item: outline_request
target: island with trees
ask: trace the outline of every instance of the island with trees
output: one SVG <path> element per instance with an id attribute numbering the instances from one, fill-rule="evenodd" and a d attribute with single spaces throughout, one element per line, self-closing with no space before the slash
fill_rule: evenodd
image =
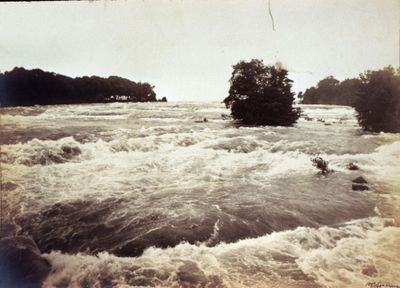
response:
<path id="1" fill-rule="evenodd" d="M 353 106 L 355 103 L 360 83 L 361 85 L 361 80 L 356 78 L 348 79 L 342 81 L 336 80 L 333 76 L 329 76 L 319 81 L 316 87 L 312 87 L 307 89 L 304 93 L 299 93 L 299 97 L 302 101 L 303 104 L 317 104 L 336 105 L 340 105 Z"/>
<path id="2" fill-rule="evenodd" d="M 223 101 L 228 109 L 230 108 L 233 119 L 237 120 L 240 124 L 253 125 L 291 126 L 296 122 L 300 114 L 300 110 L 293 107 L 294 98 L 294 94 L 291 90 L 292 82 L 288 77 L 288 71 L 276 65 L 272 66 L 264 65 L 263 60 L 254 59 L 248 62 L 242 61 L 233 66 L 233 71 L 230 80 L 230 84 L 229 95 Z"/>
<path id="3" fill-rule="evenodd" d="M 298 93 L 302 104 L 318 104 L 345 105 L 354 107 L 357 113 L 357 118 L 360 125 L 364 130 L 372 132 L 400 132 L 400 69 L 396 70 L 393 67 L 389 66 L 379 70 L 373 71 L 369 70 L 364 73 L 360 74 L 359 78 L 349 79 L 340 82 L 331 76 L 319 81 L 317 85 L 306 90 L 305 93 Z"/>
<path id="4" fill-rule="evenodd" d="M 387 67 L 377 71 L 367 71 L 359 76 L 361 82 L 357 94 L 358 96 L 354 106 L 357 113 L 357 118 L 359 123 L 364 130 L 374 132 L 400 132 L 400 69 L 396 70 L 391 67 Z"/>
<path id="5" fill-rule="evenodd" d="M 48 72 L 38 69 L 29 70 L 17 67 L 12 70 L 4 73 L 0 73 L 0 106 L 4 107 L 15 106 L 25 106 L 42 105 L 65 104 L 96 103 L 119 102 L 153 102 L 157 101 L 153 86 L 148 83 L 135 82 L 121 77 L 113 76 L 106 78 L 95 76 L 88 77 L 86 76 L 73 78 L 59 74 Z M 161 101 L 168 101 L 164 96 Z"/>

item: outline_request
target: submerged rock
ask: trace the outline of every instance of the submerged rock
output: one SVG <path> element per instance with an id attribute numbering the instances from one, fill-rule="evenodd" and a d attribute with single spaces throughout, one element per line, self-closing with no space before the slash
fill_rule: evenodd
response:
<path id="1" fill-rule="evenodd" d="M 378 275 L 378 271 L 374 265 L 367 265 L 362 268 L 362 272 L 363 274 L 368 276 L 371 277 L 376 277 Z"/>
<path id="2" fill-rule="evenodd" d="M 333 172 L 333 170 L 329 168 L 328 167 L 328 162 L 321 158 L 322 157 L 317 156 L 317 157 L 311 159 L 312 162 L 314 167 L 318 168 L 320 170 L 319 173 L 319 174 L 326 175 Z"/>
<path id="3" fill-rule="evenodd" d="M 18 186 L 18 185 L 12 182 L 6 182 L 2 183 L 2 184 L 1 188 L 6 191 L 15 190 Z"/>
<path id="4" fill-rule="evenodd" d="M 204 123 L 208 122 L 208 119 L 204 117 L 202 120 L 196 120 L 193 122 L 198 123 Z"/>
<path id="5" fill-rule="evenodd" d="M 347 169 L 350 170 L 359 170 L 360 168 L 355 163 L 351 162 L 347 165 Z"/>
<path id="6" fill-rule="evenodd" d="M 369 187 L 363 184 L 352 184 L 352 190 L 355 191 L 362 191 L 369 190 Z"/>
<path id="7" fill-rule="evenodd" d="M 82 153 L 80 148 L 78 147 L 71 146 L 65 145 L 64 144 L 61 148 L 64 153 L 63 154 L 65 155 L 69 155 L 74 156 L 78 155 Z"/>
<path id="8" fill-rule="evenodd" d="M 192 287 L 196 286 L 199 287 L 204 287 L 207 282 L 207 278 L 205 274 L 197 265 L 198 264 L 188 261 L 186 261 L 179 269 L 177 273 L 177 277 L 180 284 L 184 287 Z"/>
<path id="9" fill-rule="evenodd" d="M 368 184 L 368 183 L 364 177 L 360 176 L 352 180 L 353 183 L 362 184 Z"/>
<path id="10" fill-rule="evenodd" d="M 52 268 L 47 260 L 40 256 L 40 252 L 35 243 L 32 239 L 21 236 L 8 238 L 0 240 L 0 287 L 41 287 L 43 281 Z"/>

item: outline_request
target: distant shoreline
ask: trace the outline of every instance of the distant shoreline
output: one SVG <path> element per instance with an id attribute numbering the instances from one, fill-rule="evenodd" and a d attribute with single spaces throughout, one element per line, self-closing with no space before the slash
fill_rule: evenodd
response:
<path id="1" fill-rule="evenodd" d="M 94 76 L 87 76 L 72 78 L 64 75 L 43 71 L 39 69 L 28 70 L 17 67 L 8 72 L 0 73 L 0 107 L 17 107 L 21 106 L 28 107 L 38 105 L 82 104 L 103 103 L 115 103 L 119 102 L 126 103 L 167 101 L 166 97 L 157 100 L 153 86 L 146 82 L 136 82 L 116 76 L 112 76 L 105 78 Z"/>

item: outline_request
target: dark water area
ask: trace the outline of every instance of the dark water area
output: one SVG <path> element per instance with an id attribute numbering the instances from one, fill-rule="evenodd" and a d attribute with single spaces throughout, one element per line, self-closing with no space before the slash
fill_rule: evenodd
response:
<path id="1" fill-rule="evenodd" d="M 1 109 L 1 158 L 3 173 L 4 209 L 2 234 L 31 238 L 52 268 L 44 281 L 44 287 L 361 287 L 372 281 L 393 281 L 399 277 L 400 266 L 398 261 L 400 232 L 395 219 L 388 219 L 386 211 L 398 200 L 400 143 L 400 134 L 364 134 L 359 128 L 352 108 L 340 106 L 302 106 L 303 115 L 294 127 L 238 127 L 221 115 L 230 113 L 219 103 L 114 103 L 116 104 L 68 105 Z M 321 156 L 335 172 L 325 176 L 318 173 L 310 159 Z M 369 191 L 352 191 L 352 180 L 360 175 L 367 179 Z M 348 170 L 348 163 L 356 163 L 360 170 Z"/>
<path id="2" fill-rule="evenodd" d="M 128 208 L 134 205 L 127 205 L 124 199 L 109 198 L 101 201 L 79 201 L 64 203 L 57 203 L 37 213 L 27 213 L 16 219 L 17 224 L 21 226 L 21 233 L 33 237 L 42 252 L 50 253 L 53 249 L 69 253 L 76 253 L 83 251 L 93 254 L 104 251 L 109 251 L 118 256 L 133 257 L 141 255 L 145 248 L 154 246 L 162 248 L 173 247 L 182 242 L 187 242 L 191 244 L 203 243 L 210 247 L 222 242 L 231 243 L 242 239 L 258 237 L 276 231 L 289 230 L 300 226 L 307 227 L 316 227 L 340 223 L 353 218 L 363 218 L 375 215 L 373 211 L 374 203 L 362 195 L 356 195 L 351 199 L 347 199 L 347 206 L 330 208 L 323 205 L 316 207 L 309 205 L 303 205 L 299 207 L 302 203 L 295 203 L 291 205 L 293 210 L 283 210 L 277 206 L 282 201 L 294 201 L 290 199 L 262 199 L 258 198 L 263 204 L 251 202 L 231 207 L 222 203 L 211 207 L 204 205 L 196 205 L 197 215 L 191 217 L 183 216 L 170 218 L 167 214 L 154 212 L 146 213 L 139 213 Z M 115 215 L 116 211 L 127 211 L 120 215 Z M 169 209 L 173 209 L 178 204 L 174 203 Z M 323 199 L 313 199 L 313 201 L 323 201 Z M 297 213 L 292 213 L 295 208 Z"/>

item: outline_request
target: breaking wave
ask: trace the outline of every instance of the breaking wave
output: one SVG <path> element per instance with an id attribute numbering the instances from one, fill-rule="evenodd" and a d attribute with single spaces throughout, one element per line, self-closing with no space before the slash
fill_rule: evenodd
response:
<path id="1" fill-rule="evenodd" d="M 107 253 L 100 253 L 96 257 L 82 254 L 66 255 L 59 252 L 53 252 L 45 256 L 52 264 L 54 272 L 45 282 L 45 288 L 61 285 L 73 287 L 77 286 L 104 287 L 110 286 L 183 287 L 354 287 L 364 287 L 365 283 L 372 282 L 376 279 L 391 281 L 400 277 L 399 271 L 392 266 L 393 262 L 400 254 L 398 250 L 400 231 L 396 228 L 390 226 L 390 221 L 374 217 L 362 220 L 352 221 L 336 228 L 332 227 L 308 228 L 300 227 L 291 231 L 277 232 L 257 238 L 241 240 L 235 243 L 227 244 L 222 243 L 214 247 L 184 243 L 172 248 L 163 249 L 150 247 L 138 258 L 116 257 Z M 376 250 L 377 245 L 384 245 L 387 250 Z"/>
<path id="2" fill-rule="evenodd" d="M 76 158 L 80 156 L 82 152 L 79 146 L 80 146 L 71 136 L 57 141 L 46 140 L 44 141 L 36 139 L 32 140 L 25 144 L 5 145 L 2 146 L 1 160 L 5 163 L 21 164 L 29 166 L 36 165 L 47 165 L 57 163 L 63 163 L 76 160 Z"/>
<path id="3" fill-rule="evenodd" d="M 53 268 L 43 285 L 47 287 L 362 287 L 371 282 L 385 281 L 393 284 L 400 277 L 400 246 L 399 213 L 395 208 L 400 203 L 399 186 L 400 134 L 363 134 L 357 125 L 352 107 L 302 106 L 303 115 L 296 127 L 236 127 L 223 114 L 229 114 L 220 103 L 115 103 L 111 104 L 81 105 L 5 109 L 1 111 L 5 117 L 1 154 L 6 221 L 18 224 L 18 229 L 9 224 L 11 233 L 32 237 Z M 318 155 L 335 171 L 327 177 L 320 175 L 310 160 Z M 359 176 L 367 178 L 369 191 L 352 191 L 352 179 Z M 360 170 L 348 170 L 349 162 L 355 163 Z"/>

